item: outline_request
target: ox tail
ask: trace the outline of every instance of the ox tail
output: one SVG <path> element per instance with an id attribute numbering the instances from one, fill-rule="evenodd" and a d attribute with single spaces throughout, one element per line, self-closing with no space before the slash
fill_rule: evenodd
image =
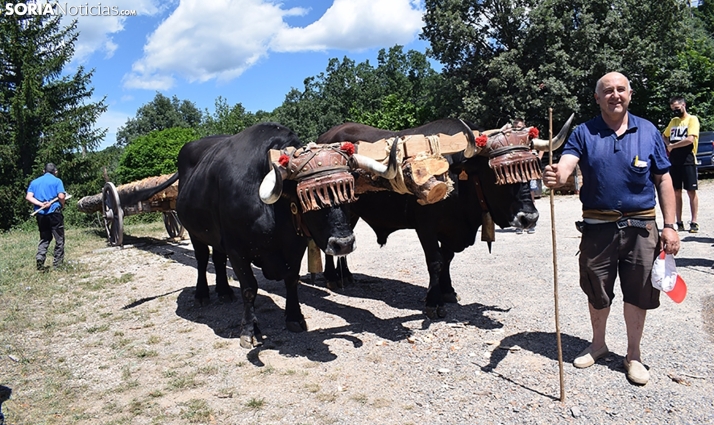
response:
<path id="1" fill-rule="evenodd" d="M 157 186 L 143 189 L 127 193 L 119 193 L 121 206 L 133 205 L 137 204 L 148 199 L 154 195 L 164 190 L 177 181 L 179 177 L 179 173 L 177 172 L 169 178 L 169 179 Z"/>

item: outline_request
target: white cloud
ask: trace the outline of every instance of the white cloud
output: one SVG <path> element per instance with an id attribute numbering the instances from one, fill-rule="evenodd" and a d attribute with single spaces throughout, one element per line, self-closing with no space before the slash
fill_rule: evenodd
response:
<path id="1" fill-rule="evenodd" d="M 285 28 L 278 32 L 271 45 L 272 50 L 291 52 L 310 50 L 325 50 L 329 49 L 356 50 L 396 44 L 405 44 L 413 40 L 423 25 L 422 19 L 423 11 L 409 0 L 335 0 L 333 4 L 319 20 L 303 28 Z"/>
<path id="2" fill-rule="evenodd" d="M 83 63 L 95 52 L 103 52 L 106 58 L 111 57 L 119 46 L 112 40 L 112 35 L 124 30 L 125 19 L 136 19 L 136 17 L 108 16 L 90 16 L 79 14 L 73 16 L 68 14 L 62 17 L 62 25 L 69 25 L 73 19 L 77 19 L 77 28 L 79 32 L 79 36 L 75 46 L 75 54 L 72 60 L 77 63 Z M 84 0 L 68 0 L 60 3 L 69 11 L 68 7 L 89 6 L 94 7 L 98 5 L 116 7 L 120 10 L 133 10 L 137 12 L 137 16 L 152 16 L 158 14 L 167 7 L 167 2 L 162 2 L 158 0 L 113 0 L 109 3 L 91 2 Z"/>
<path id="3" fill-rule="evenodd" d="M 306 14 L 303 8 L 283 9 L 280 4 L 267 0 L 182 0 L 173 12 L 148 38 L 143 57 L 132 65 L 132 72 L 123 78 L 124 87 L 154 90 L 166 90 L 172 87 L 179 78 L 192 82 L 204 82 L 209 80 L 228 81 L 237 77 L 272 51 L 289 52 L 335 49 L 346 50 L 358 50 L 374 47 L 408 43 L 414 39 L 422 25 L 423 8 L 418 0 L 336 0 L 321 18 L 304 28 L 291 28 L 285 23 L 284 17 Z"/>
<path id="4" fill-rule="evenodd" d="M 277 5 L 260 0 L 215 0 L 208 2 L 201 0 L 183 0 L 176 10 L 159 27 L 149 38 L 144 48 L 144 57 L 132 65 L 132 74 L 125 78 L 125 87 L 160 90 L 170 88 L 176 74 L 191 82 L 214 79 L 225 81 L 235 78 L 267 53 L 269 43 L 276 30 L 284 26 L 283 16 L 300 13 L 300 9 L 283 10 Z"/>

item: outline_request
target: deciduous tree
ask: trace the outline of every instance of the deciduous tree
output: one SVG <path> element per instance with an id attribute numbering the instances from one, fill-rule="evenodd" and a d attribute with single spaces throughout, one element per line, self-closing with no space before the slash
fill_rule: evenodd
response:
<path id="1" fill-rule="evenodd" d="M 119 128 L 117 132 L 117 139 L 116 144 L 119 146 L 126 146 L 138 137 L 157 130 L 163 130 L 176 127 L 187 128 L 197 128 L 201 124 L 202 114 L 192 101 L 185 100 L 180 100 L 174 95 L 171 99 L 158 92 L 157 92 L 153 100 L 143 105 L 138 109 L 135 117 L 128 119 L 125 125 Z"/>
<path id="2" fill-rule="evenodd" d="M 198 133 L 196 129 L 175 127 L 170 129 L 152 131 L 146 135 L 140 136 L 130 143 L 124 150 L 119 162 L 119 166 L 116 171 L 118 185 L 149 177 L 175 173 L 177 169 L 177 160 L 180 149 L 186 143 L 198 139 Z"/>
<path id="3" fill-rule="evenodd" d="M 579 120 L 585 120 L 598 112 L 592 98 L 596 80 L 608 71 L 619 71 L 630 77 L 635 93 L 631 108 L 633 112 L 657 121 L 667 106 L 667 100 L 682 79 L 688 79 L 692 75 L 678 67 L 678 55 L 686 45 L 686 29 L 684 25 L 689 11 L 685 2 L 674 0 L 647 2 L 632 0 L 487 0 L 476 2 L 465 0 L 426 0 L 425 26 L 422 37 L 430 42 L 433 56 L 444 64 L 444 73 L 458 90 L 460 109 L 468 118 L 489 128 L 499 127 L 517 116 L 525 117 L 528 122 L 547 129 L 547 108 L 554 107 L 556 121 L 562 122 L 571 112 L 576 112 Z"/>

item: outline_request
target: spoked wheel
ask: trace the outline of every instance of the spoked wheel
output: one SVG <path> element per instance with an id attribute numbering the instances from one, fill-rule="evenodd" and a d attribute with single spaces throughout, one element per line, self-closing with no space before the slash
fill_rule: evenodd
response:
<path id="1" fill-rule="evenodd" d="M 123 217 L 124 215 L 117 190 L 113 183 L 107 182 L 102 190 L 103 212 L 104 222 L 109 244 L 113 246 L 121 246 L 123 243 Z"/>
<path id="2" fill-rule="evenodd" d="M 170 238 L 182 238 L 185 232 L 184 228 L 179 219 L 176 211 L 172 210 L 167 212 L 163 212 L 163 216 L 165 227 Z"/>

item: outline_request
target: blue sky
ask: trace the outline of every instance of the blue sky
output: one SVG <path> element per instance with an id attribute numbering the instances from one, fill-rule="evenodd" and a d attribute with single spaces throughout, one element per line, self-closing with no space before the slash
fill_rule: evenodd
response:
<path id="1" fill-rule="evenodd" d="M 115 144 L 115 130 L 136 114 L 137 108 L 153 99 L 157 91 L 169 97 L 193 101 L 199 109 L 212 112 L 216 98 L 222 96 L 232 105 L 240 102 L 248 111 L 272 110 L 281 104 L 291 87 L 302 89 L 304 79 L 324 71 L 330 58 L 346 56 L 360 62 L 368 59 L 375 65 L 378 50 L 399 44 L 422 52 L 429 46 L 417 38 L 423 25 L 423 2 L 419 0 L 178 0 L 168 1 L 146 0 L 109 0 L 93 1 L 66 0 L 67 5 L 101 6 L 136 11 L 136 16 L 91 16 L 87 14 L 65 15 L 64 20 L 77 18 L 79 34 L 74 61 L 67 70 L 71 72 L 80 65 L 93 70 L 94 101 L 106 96 L 108 111 L 97 120 L 97 127 L 108 128 L 108 134 L 101 148 Z"/>

